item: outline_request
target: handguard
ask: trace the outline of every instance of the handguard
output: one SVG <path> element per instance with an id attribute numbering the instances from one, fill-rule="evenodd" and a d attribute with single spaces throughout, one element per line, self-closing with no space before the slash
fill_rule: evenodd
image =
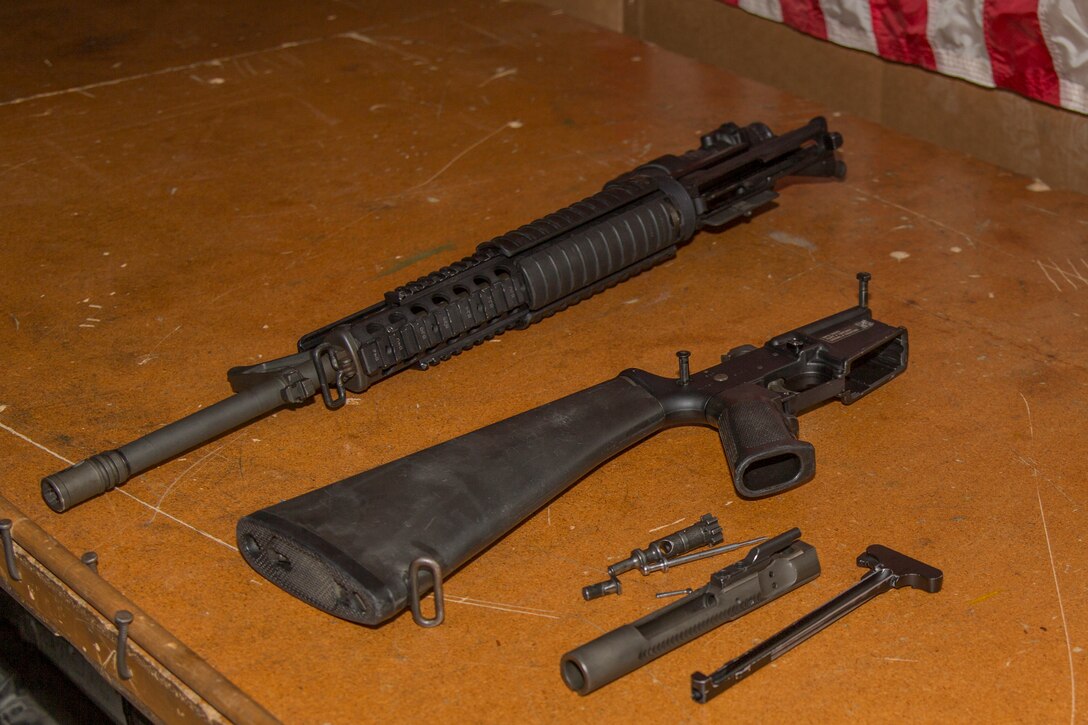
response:
<path id="1" fill-rule="evenodd" d="M 685 424 L 718 427 L 735 486 L 742 497 L 757 498 L 782 492 L 812 479 L 816 464 L 812 446 L 797 439 L 797 415 L 833 398 L 849 405 L 901 374 L 907 363 L 907 330 L 874 320 L 867 305 L 867 275 L 860 274 L 859 305 L 770 339 L 763 347 L 742 346 L 723 356 L 720 364 L 690 375 L 683 355 L 679 377 L 669 379 L 631 368 L 613 379 L 465 435 L 246 516 L 236 527 L 241 554 L 256 571 L 298 598 L 329 613 L 355 622 L 376 625 L 401 612 L 409 601 L 409 569 L 413 561 L 431 558 L 445 574 L 451 573 L 606 460 L 662 429 Z M 416 584 L 422 592 L 432 584 L 430 574 L 424 570 Z"/>
<path id="2" fill-rule="evenodd" d="M 824 118 L 815 118 L 802 127 L 777 136 L 762 122 L 744 126 L 728 123 L 701 137 L 700 147 L 681 154 L 660 156 L 610 181 L 598 193 L 479 245 L 472 254 L 386 293 L 382 301 L 300 337 L 297 354 L 227 371 L 234 395 L 134 440 L 46 476 L 40 481 L 43 501 L 59 513 L 125 483 L 129 478 L 278 409 L 305 405 L 319 395 L 330 410 L 344 407 L 348 393 L 362 393 L 373 384 L 408 368 L 425 370 L 509 330 L 527 327 L 674 257 L 679 246 L 689 241 L 697 232 L 752 215 L 777 197 L 776 185 L 788 177 L 844 177 L 846 166 L 835 154 L 843 138 L 828 129 Z M 331 292 L 344 305 L 347 286 Z"/>

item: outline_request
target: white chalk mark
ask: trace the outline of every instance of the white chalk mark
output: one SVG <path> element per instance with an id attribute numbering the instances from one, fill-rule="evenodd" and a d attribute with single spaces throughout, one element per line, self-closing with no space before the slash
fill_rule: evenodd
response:
<path id="1" fill-rule="evenodd" d="M 395 46 L 379 42 L 369 36 L 356 32 L 353 31 L 340 34 L 336 37 L 354 40 L 376 47 L 399 56 L 407 60 L 411 60 L 419 64 L 430 64 L 431 61 L 427 58 L 404 50 Z"/>
<path id="2" fill-rule="evenodd" d="M 772 231 L 766 235 L 775 242 L 786 245 L 799 247 L 810 251 L 816 249 L 816 245 L 812 242 L 803 237 L 780 231 Z"/>
<path id="3" fill-rule="evenodd" d="M 88 90 L 124 84 L 138 80 L 192 70 L 205 67 L 216 67 L 226 62 L 306 45 L 326 40 L 326 38 L 311 38 L 302 40 L 286 42 L 273 47 L 177 66 L 172 66 L 145 73 L 97 82 L 81 86 L 46 92 L 0 102 L 0 107 L 19 104 L 45 98 L 77 93 L 95 98 Z"/>
<path id="4" fill-rule="evenodd" d="M 495 80 L 505 77 L 517 74 L 517 68 L 513 68 L 499 67 L 494 74 L 479 84 L 478 87 L 481 88 Z"/>
<path id="5" fill-rule="evenodd" d="M 20 321 L 17 316 L 13 313 L 9 313 L 9 315 L 12 320 L 14 324 L 15 330 L 18 332 L 21 326 Z"/>
<path id="6" fill-rule="evenodd" d="M 892 207 L 908 213 L 933 225 L 957 235 L 965 239 L 972 247 L 977 246 L 976 241 L 970 236 L 946 224 L 924 214 L 886 199 L 876 194 L 853 187 L 851 187 L 857 192 L 869 198 L 875 199 L 883 203 Z"/>
<path id="7" fill-rule="evenodd" d="M 172 330 L 164 336 L 152 347 L 151 351 L 140 358 L 137 362 L 137 366 L 143 366 L 152 360 L 156 357 L 155 352 L 168 338 L 181 329 L 182 325 L 178 325 Z"/>
<path id="8" fill-rule="evenodd" d="M 519 121 L 515 120 L 506 123 L 494 130 L 456 154 L 453 158 L 426 180 L 401 192 L 401 195 L 410 193 L 423 187 L 429 184 L 440 176 L 458 161 L 473 150 L 508 128 L 520 128 L 523 124 Z"/>
<path id="9" fill-rule="evenodd" d="M 1059 213 L 1040 207 L 1030 204 L 1024 204 L 1024 206 L 1031 209 L 1041 213 L 1057 217 L 1061 216 Z"/>
<path id="10" fill-rule="evenodd" d="M 1030 406 L 1027 399 L 1022 393 L 1019 394 L 1023 401 L 1026 409 L 1028 419 L 1030 438 L 1034 441 L 1034 434 L 1032 416 Z"/>
<path id="11" fill-rule="evenodd" d="M 159 513 L 165 517 L 203 536 L 236 552 L 239 551 L 236 547 L 208 533 L 203 531 L 188 523 L 140 499 L 122 488 L 115 488 L 114 490 L 132 499 L 138 503 Z M 74 462 L 4 424 L 0 423 L 0 428 L 49 454 L 70 466 L 75 464 Z"/>
<path id="12" fill-rule="evenodd" d="M 1035 192 L 1043 192 L 1050 191 L 1052 188 L 1040 179 L 1036 178 L 1029 184 L 1025 188 L 1030 191 Z"/>
<path id="13" fill-rule="evenodd" d="M 1062 291 L 1062 287 L 1051 278 L 1049 272 L 1053 272 L 1060 277 L 1063 281 L 1071 286 L 1073 290 L 1080 290 L 1078 282 L 1088 288 L 1088 278 L 1078 268 L 1075 262 L 1068 257 L 1066 261 L 1069 267 L 1068 271 L 1054 262 L 1052 258 L 1045 264 L 1040 260 L 1035 260 L 1037 264 L 1054 286 L 1060 291 Z M 1088 271 L 1088 263 L 1082 258 L 1078 259 Z"/>
<path id="14" fill-rule="evenodd" d="M 530 607 L 522 605 L 499 602 L 495 602 L 488 600 L 480 600 L 472 597 L 462 596 L 461 599 L 466 601 L 503 606 L 510 608 L 538 612 L 554 614 L 559 614 L 555 610 L 540 608 Z"/>
<path id="15" fill-rule="evenodd" d="M 303 68 L 307 66 L 304 61 L 293 54 L 289 52 L 284 52 L 280 59 L 288 64 L 298 68 Z"/>
<path id="16" fill-rule="evenodd" d="M 1071 716 L 1070 723 L 1076 723 L 1076 700 L 1075 675 L 1072 646 L 1057 574 L 1055 562 L 1050 539 L 1040 490 L 1037 483 L 1036 491 L 1039 508 L 1055 587 L 1067 650 L 1070 675 Z"/>
<path id="17" fill-rule="evenodd" d="M 910 253 L 903 251 L 893 251 L 888 255 L 897 261 L 900 262 L 910 257 Z"/>
<path id="18" fill-rule="evenodd" d="M 1072 505 L 1075 509 L 1079 508 L 1079 504 L 1071 497 L 1059 486 L 1052 481 L 1049 477 L 1042 476 L 1043 479 L 1056 491 Z M 1025 457 L 1017 453 L 1016 456 L 1021 463 L 1032 470 L 1032 477 L 1041 477 L 1038 465 L 1034 459 Z"/>
<path id="19" fill-rule="evenodd" d="M 1062 272 L 1063 276 L 1066 276 L 1067 280 L 1071 278 L 1079 281 L 1086 286 L 1088 286 L 1088 278 L 1085 277 L 1083 273 L 1078 270 L 1075 264 L 1071 259 L 1067 258 L 1067 262 L 1071 270 L 1069 274 L 1066 274 L 1063 269 Z M 1082 264 L 1085 262 L 1081 259 Z"/>
<path id="20" fill-rule="evenodd" d="M 1034 459 L 1028 458 L 1021 455 L 1017 453 L 1016 455 L 1019 461 L 1026 466 L 1032 469 L 1032 473 L 1033 477 L 1037 477 L 1039 474 L 1039 470 L 1037 465 Z"/>
<path id="21" fill-rule="evenodd" d="M 190 74 L 189 78 L 204 85 L 222 85 L 226 83 L 225 79 L 221 77 L 213 77 L 209 79 L 205 79 L 195 74 Z"/>
<path id="22" fill-rule="evenodd" d="M 58 155 L 78 169 L 82 171 L 97 182 L 101 184 L 106 183 L 106 178 L 99 173 L 89 164 L 84 162 L 82 157 L 76 156 L 75 153 L 70 153 L 54 140 L 47 138 L 45 141 L 46 145 L 57 151 Z M 78 212 L 72 215 L 78 217 Z"/>
<path id="23" fill-rule="evenodd" d="M 233 551 L 238 552 L 236 547 L 170 514 L 151 504 L 146 502 L 122 488 L 115 488 L 114 490 L 128 497 L 136 502 L 169 519 Z"/>
<path id="24" fill-rule="evenodd" d="M 674 525 L 684 521 L 686 517 L 681 517 L 673 522 L 669 523 L 650 529 L 647 533 L 653 533 L 660 530 Z"/>
<path id="25" fill-rule="evenodd" d="M 458 24 L 459 24 L 499 43 L 503 45 L 510 45 L 510 43 L 499 36 L 480 27 L 461 20 L 457 20 Z"/>
<path id="26" fill-rule="evenodd" d="M 334 126 L 340 123 L 339 119 L 328 115 L 324 113 L 316 107 L 307 101 L 295 96 L 289 96 L 290 99 L 297 102 L 303 106 L 313 114 L 318 119 L 328 126 Z"/>
<path id="27" fill-rule="evenodd" d="M 10 172 L 18 169 L 29 164 L 37 161 L 37 158 L 32 158 L 16 164 L 10 165 L 1 170 L 0 171 L 0 176 L 5 175 Z"/>
<path id="28" fill-rule="evenodd" d="M 898 662 L 915 663 L 919 661 L 915 659 L 900 658 L 893 657 L 882 657 L 881 659 L 885 661 L 894 662 Z"/>
<path id="29" fill-rule="evenodd" d="M 1071 713 L 1071 724 L 1076 722 L 1076 701 L 1075 674 L 1072 648 L 1067 620 L 1060 588 L 1055 561 L 1038 480 L 1039 471 L 1033 460 L 1020 457 L 1021 461 L 1031 466 L 1036 482 L 1035 486 L 1038 505 L 1046 543 L 1049 561 L 1055 588 L 1067 651 L 1070 681 Z M 1019 393 L 1026 407 L 1032 440 L 1034 439 L 1031 411 L 1027 399 L 1023 394 Z"/>
<path id="30" fill-rule="evenodd" d="M 217 454 L 236 440 L 243 434 L 239 433 L 227 441 L 221 446 L 203 455 L 180 473 L 167 487 L 160 496 L 154 507 L 153 507 L 157 513 L 164 500 L 178 483 L 188 474 L 192 471 L 201 466 L 213 456 Z M 154 513 L 147 523 L 152 523 L 156 517 Z"/>
<path id="31" fill-rule="evenodd" d="M 1055 287 L 1058 292 L 1062 292 L 1062 288 L 1056 283 L 1040 260 L 1035 260 L 1037 264 L 1048 280 Z"/>
<path id="32" fill-rule="evenodd" d="M 803 270 L 782 280 L 781 285 L 787 284 L 802 276 L 818 269 L 821 266 L 817 264 L 811 267 L 807 268 Z"/>
<path id="33" fill-rule="evenodd" d="M 551 610 L 536 610 L 518 605 L 510 605 L 500 604 L 446 594 L 445 601 L 501 611 L 553 619 L 561 619 L 561 617 L 553 614 L 544 613 Z"/>
<path id="34" fill-rule="evenodd" d="M 0 423 L 0 429 L 6 430 L 8 432 L 53 456 L 69 465 L 74 465 L 72 461 L 69 460 L 57 453 L 4 424 Z"/>

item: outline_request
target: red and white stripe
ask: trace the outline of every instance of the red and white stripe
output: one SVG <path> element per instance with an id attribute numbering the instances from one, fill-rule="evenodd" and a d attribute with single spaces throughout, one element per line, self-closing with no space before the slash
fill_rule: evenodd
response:
<path id="1" fill-rule="evenodd" d="M 758 16 L 786 24 L 809 35 L 895 61 L 916 65 L 989 87 L 1004 88 L 1047 103 L 1088 114 L 1088 2 L 1078 0 L 722 0 Z"/>

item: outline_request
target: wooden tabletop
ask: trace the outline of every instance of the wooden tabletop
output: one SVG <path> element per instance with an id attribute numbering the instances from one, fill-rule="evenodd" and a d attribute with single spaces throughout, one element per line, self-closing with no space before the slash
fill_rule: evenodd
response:
<path id="1" fill-rule="evenodd" d="M 292 3 L 189 3 L 117 8 L 37 2 L 0 10 L 10 35 L 0 68 L 0 350 L 0 473 L 3 494 L 73 552 L 98 551 L 102 576 L 273 714 L 289 722 L 434 721 L 690 721 L 1083 720 L 1074 692 L 1088 681 L 1088 557 L 1085 553 L 1088 272 L 1088 197 L 1038 189 L 1029 180 L 534 5 L 503 2 Z M 910 329 L 911 357 L 907 373 L 851 408 L 831 404 L 802 417 L 801 432 L 819 451 L 816 480 L 786 494 L 754 502 L 737 499 L 715 432 L 700 427 L 668 430 L 601 467 L 447 581 L 447 623 L 427 631 L 403 616 L 375 630 L 340 621 L 299 602 L 254 573 L 236 552 L 233 531 L 240 516 L 594 384 L 632 366 L 670 375 L 681 347 L 700 370 L 740 343 L 755 343 L 854 304 L 856 270 L 872 271 L 871 304 L 876 318 Z M 380 300 L 385 291 L 471 252 L 476 244 L 581 198 L 644 160 L 694 147 L 698 134 L 730 119 L 789 131 L 820 113 L 844 136 L 845 182 L 791 184 L 772 209 L 720 234 L 701 233 L 671 261 L 525 331 L 512 332 L 430 371 L 399 374 L 331 413 L 319 404 L 279 413 L 225 436 L 61 516 L 40 500 L 37 481 L 71 461 L 119 445 L 227 395 L 226 369 L 291 353 L 300 335 Z M 654 592 L 701 584 L 726 560 L 714 559 L 650 578 L 628 573 L 623 595 L 586 603 L 578 591 L 632 549 L 709 511 L 720 516 L 728 542 L 800 527 L 819 553 L 824 572 L 816 581 L 584 698 L 569 692 L 558 675 L 563 652 L 662 606 Z M 715 668 L 857 581 L 856 555 L 878 542 L 944 569 L 943 592 L 894 591 L 879 598 L 705 707 L 688 698 L 690 673 Z"/>

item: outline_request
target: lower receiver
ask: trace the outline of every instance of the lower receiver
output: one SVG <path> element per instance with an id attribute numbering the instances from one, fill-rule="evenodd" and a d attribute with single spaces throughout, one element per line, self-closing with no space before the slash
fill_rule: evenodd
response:
<path id="1" fill-rule="evenodd" d="M 484 428 L 246 516 L 237 525 L 240 552 L 256 571 L 297 598 L 336 616 L 366 624 L 376 625 L 403 611 L 410 599 L 409 569 L 415 560 L 433 560 L 438 566 L 422 570 L 414 587 L 424 593 L 432 584 L 432 569 L 450 574 L 605 461 L 662 429 L 685 425 L 716 426 L 737 491 L 750 499 L 784 492 L 813 478 L 816 461 L 812 445 L 797 438 L 797 414 L 836 398 L 848 406 L 900 374 L 907 365 L 907 330 L 874 320 L 867 305 L 867 274 L 860 274 L 859 305 L 775 337 L 761 347 L 741 346 L 723 356 L 721 363 L 692 375 L 682 352 L 679 377 L 669 379 L 631 368 L 613 379 Z"/>
<path id="2" fill-rule="evenodd" d="M 563 680 L 571 690 L 586 695 L 598 689 L 728 621 L 732 621 L 814 579 L 821 571 L 815 548 L 800 540 L 801 531 L 795 528 L 753 547 L 745 558 L 713 574 L 708 584 L 674 603 L 634 622 L 620 627 L 563 655 L 560 667 Z"/>

